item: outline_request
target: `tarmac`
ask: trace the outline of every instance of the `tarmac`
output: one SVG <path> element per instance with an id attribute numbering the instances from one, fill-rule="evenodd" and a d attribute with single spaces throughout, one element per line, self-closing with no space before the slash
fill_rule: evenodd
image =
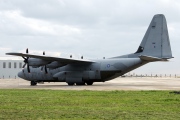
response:
<path id="1" fill-rule="evenodd" d="M 120 90 L 180 90 L 180 78 L 164 78 L 146 77 L 120 77 L 110 81 L 104 82 L 96 82 L 91 86 L 83 85 L 85 86 L 68 86 L 67 83 L 63 82 L 49 82 L 51 83 L 46 82 L 43 84 L 37 84 L 37 86 L 30 86 L 30 82 L 22 79 L 0 79 L 0 89 L 39 89 L 58 90 L 97 90 L 101 91 Z"/>

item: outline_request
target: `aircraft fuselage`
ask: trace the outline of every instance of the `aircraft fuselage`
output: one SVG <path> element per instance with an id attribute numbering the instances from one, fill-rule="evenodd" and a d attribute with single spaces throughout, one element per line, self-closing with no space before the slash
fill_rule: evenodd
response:
<path id="1" fill-rule="evenodd" d="M 130 71 L 131 70 L 136 68 L 144 64 L 146 64 L 139 58 L 119 58 L 117 59 L 108 59 L 96 60 L 96 62 L 92 63 L 86 63 L 82 64 L 78 63 L 74 63 L 66 65 L 65 66 L 54 69 L 47 69 L 48 71 L 49 72 L 45 73 L 45 70 L 40 67 L 36 68 L 30 67 L 31 71 L 29 74 L 26 68 L 24 68 L 20 73 L 19 71 L 18 76 L 22 78 L 30 81 L 43 82 L 71 82 L 84 81 L 101 82 L 113 79 L 114 78 L 122 75 Z"/>

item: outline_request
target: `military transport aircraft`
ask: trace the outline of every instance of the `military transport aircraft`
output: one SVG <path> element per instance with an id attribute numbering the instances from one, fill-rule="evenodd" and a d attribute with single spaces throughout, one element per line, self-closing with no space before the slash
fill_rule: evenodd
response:
<path id="1" fill-rule="evenodd" d="M 171 49 L 168 32 L 165 16 L 162 14 L 158 14 L 154 16 L 140 45 L 135 53 L 114 57 L 106 59 L 90 60 L 83 59 L 83 57 L 80 59 L 75 59 L 70 56 L 70 58 L 53 57 L 47 56 L 46 57 L 44 52 L 43 55 L 38 55 L 28 54 L 28 49 L 26 50 L 26 54 L 20 53 L 5 53 L 8 55 L 20 56 L 24 59 L 24 63 L 22 71 L 18 73 L 19 77 L 29 81 L 32 86 L 40 82 L 65 82 L 69 85 L 91 85 L 95 82 L 102 82 L 110 80 L 123 75 L 128 72 L 137 68 L 150 62 L 161 61 L 168 61 L 168 59 L 173 58 L 172 56 Z"/>

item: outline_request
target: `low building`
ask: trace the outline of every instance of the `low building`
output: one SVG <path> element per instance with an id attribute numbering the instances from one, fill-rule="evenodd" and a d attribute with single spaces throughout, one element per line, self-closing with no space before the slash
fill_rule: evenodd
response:
<path id="1" fill-rule="evenodd" d="M 1 59 L 0 62 L 0 79 L 17 79 L 18 77 L 18 75 L 17 75 L 19 71 L 23 70 L 22 69 L 23 64 L 24 64 L 23 60 L 5 60 Z"/>

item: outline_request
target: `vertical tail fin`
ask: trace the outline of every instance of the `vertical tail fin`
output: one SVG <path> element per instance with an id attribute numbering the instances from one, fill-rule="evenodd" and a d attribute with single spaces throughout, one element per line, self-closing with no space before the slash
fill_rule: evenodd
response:
<path id="1" fill-rule="evenodd" d="M 142 41 L 136 53 L 139 53 L 140 55 L 151 56 L 159 58 L 163 58 L 167 59 L 172 58 L 172 54 L 171 49 L 169 38 L 167 26 L 166 20 L 164 15 L 160 14 L 158 14 L 154 16 L 150 24 Z"/>

